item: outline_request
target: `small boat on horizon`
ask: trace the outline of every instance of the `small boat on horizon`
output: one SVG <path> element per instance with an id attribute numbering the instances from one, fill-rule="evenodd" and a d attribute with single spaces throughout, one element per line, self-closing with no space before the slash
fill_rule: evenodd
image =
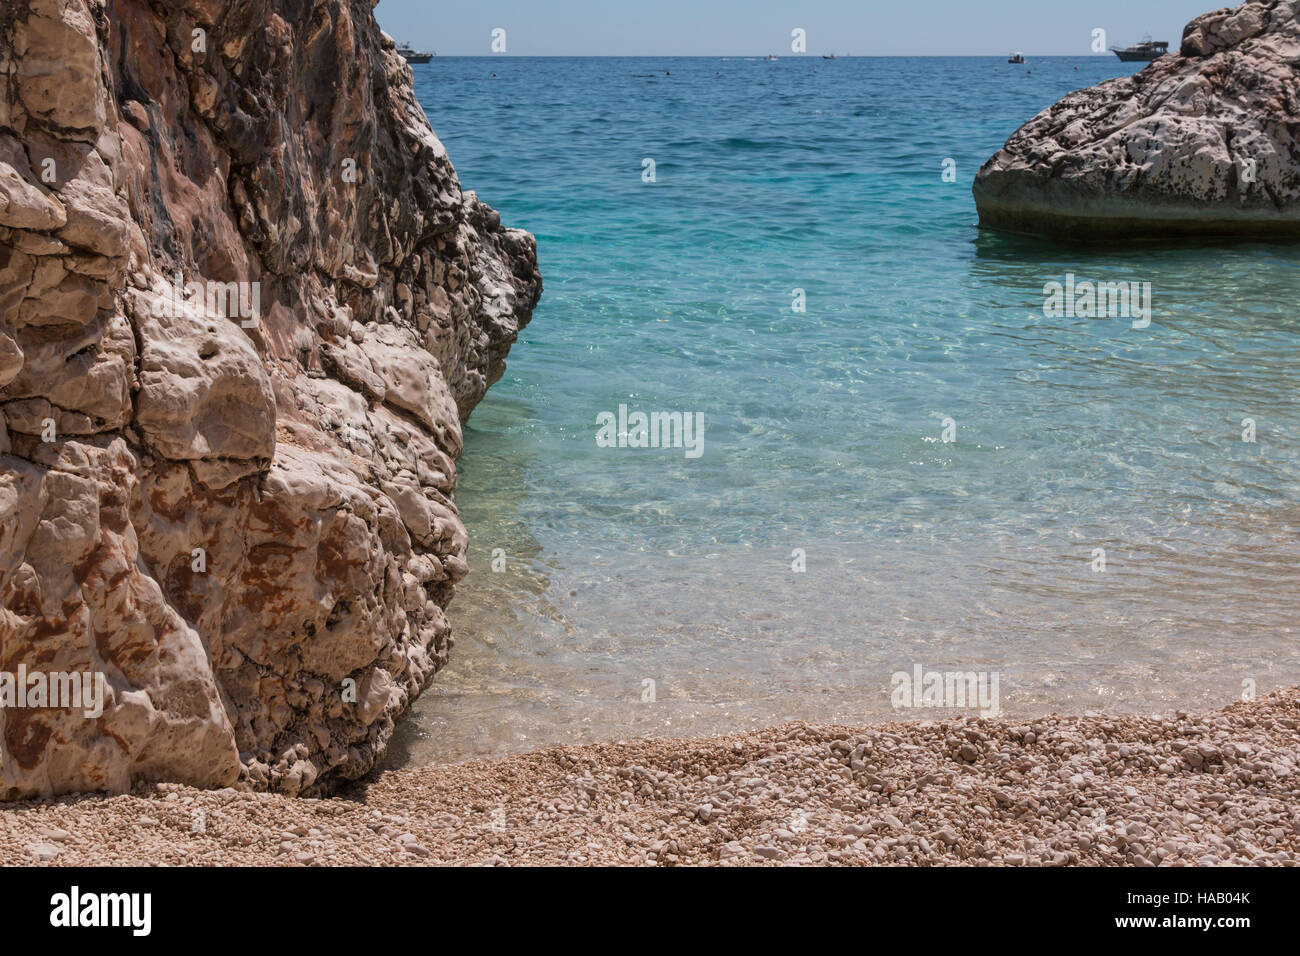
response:
<path id="1" fill-rule="evenodd" d="M 779 59 L 779 56 L 768 54 L 770 55 L 765 56 L 763 60 L 770 61 L 774 61 Z"/>
<path id="2" fill-rule="evenodd" d="M 1027 62 L 1022 52 L 1017 52 L 1008 58 L 1007 62 L 1010 64 L 1023 64 Z"/>
<path id="3" fill-rule="evenodd" d="M 1112 48 L 1112 50 L 1121 61 L 1128 62 L 1149 62 L 1161 56 L 1167 55 L 1169 44 L 1164 41 L 1152 41 L 1149 36 L 1141 42 L 1128 48 Z"/>
<path id="4" fill-rule="evenodd" d="M 831 54 L 829 55 L 822 55 L 823 60 L 832 60 L 836 59 L 836 55 Z"/>
<path id="5" fill-rule="evenodd" d="M 398 45 L 396 49 L 398 53 L 404 57 L 408 63 L 417 64 L 428 63 L 437 54 L 432 52 L 421 52 L 415 51 L 408 43 L 403 43 Z"/>

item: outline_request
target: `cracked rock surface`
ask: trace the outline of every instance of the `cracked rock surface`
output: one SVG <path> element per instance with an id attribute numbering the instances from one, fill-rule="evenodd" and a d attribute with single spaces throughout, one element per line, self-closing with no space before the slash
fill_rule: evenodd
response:
<path id="1" fill-rule="evenodd" d="M 1199 235 L 1300 237 L 1300 25 L 1298 0 L 1252 0 L 1236 8 L 1209 12 L 1187 24 L 1178 53 L 1161 57 L 1134 76 L 1116 79 L 1070 94 L 1026 123 L 979 171 L 973 189 L 982 225 L 1019 231 L 1089 238 Z"/>
<path id="2" fill-rule="evenodd" d="M 123 791 L 151 781 L 317 794 L 374 766 L 400 716 L 447 658 L 452 639 L 444 612 L 465 566 L 466 534 L 453 500 L 463 421 L 504 369 L 505 356 L 542 293 L 534 241 L 463 190 L 413 93 L 410 69 L 374 21 L 369 0 L 7 0 L 0 10 L 0 671 L 103 672 L 108 686 L 102 715 L 53 707 L 0 708 L 0 796 L 10 798 L 78 791 Z"/>

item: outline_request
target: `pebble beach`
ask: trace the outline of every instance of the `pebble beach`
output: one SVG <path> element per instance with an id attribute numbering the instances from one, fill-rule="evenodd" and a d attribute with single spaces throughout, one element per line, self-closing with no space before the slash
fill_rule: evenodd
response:
<path id="1" fill-rule="evenodd" d="M 13 803 L 0 810 L 0 864 L 181 866 L 674 865 L 809 865 L 1125 866 L 1296 865 L 1300 857 L 1300 687 L 1204 713 L 1151 716 L 1049 716 L 1031 721 L 975 718 L 891 723 L 860 728 L 794 723 L 756 732 L 694 739 L 653 739 L 547 750 L 489 760 L 386 772 L 326 799 L 303 799 L 230 788 L 208 792 L 166 783 L 118 796 L 70 796 Z"/>

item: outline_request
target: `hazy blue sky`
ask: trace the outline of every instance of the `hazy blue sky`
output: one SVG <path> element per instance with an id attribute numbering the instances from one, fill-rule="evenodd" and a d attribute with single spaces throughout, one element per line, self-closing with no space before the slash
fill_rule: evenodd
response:
<path id="1" fill-rule="evenodd" d="M 1084 4 L 1060 0 L 732 0 L 391 0 L 381 0 L 375 12 L 381 26 L 398 40 L 444 55 L 488 55 L 493 28 L 505 28 L 508 55 L 685 55 L 790 53 L 791 29 L 805 29 L 809 54 L 850 52 L 856 55 L 1001 55 L 1020 50 L 1029 55 L 1089 54 L 1093 28 L 1105 28 L 1109 45 L 1128 45 L 1148 34 L 1177 47 L 1184 24 L 1197 15 L 1225 4 L 1211 0 L 1090 0 Z"/>

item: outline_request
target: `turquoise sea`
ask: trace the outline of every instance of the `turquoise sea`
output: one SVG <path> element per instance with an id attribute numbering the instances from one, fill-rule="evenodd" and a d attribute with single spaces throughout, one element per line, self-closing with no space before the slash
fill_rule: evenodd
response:
<path id="1" fill-rule="evenodd" d="M 1085 245 L 980 232 L 969 187 L 978 168 L 1021 123 L 1068 92 L 1135 69 L 1108 57 L 1050 58 L 1010 67 L 1002 58 L 756 58 L 439 58 L 415 69 L 417 93 L 466 186 L 536 237 L 547 291 L 500 381 L 469 421 L 457 499 L 471 536 L 471 572 L 452 605 L 456 649 L 397 738 L 393 761 L 427 763 L 563 743 L 749 729 L 795 718 L 858 723 L 944 715 L 891 708 L 890 675 L 913 668 L 997 672 L 1005 714 L 1219 706 L 1247 692 L 1300 682 L 1295 642 L 1300 593 L 1300 420 L 1295 359 L 1300 341 L 1300 247 L 1261 243 Z M 1127 318 L 1045 317 L 1043 285 L 1066 277 L 1151 283 L 1151 325 L 1137 330 Z M 620 407 L 703 415 L 703 451 L 598 447 L 596 416 Z"/>

